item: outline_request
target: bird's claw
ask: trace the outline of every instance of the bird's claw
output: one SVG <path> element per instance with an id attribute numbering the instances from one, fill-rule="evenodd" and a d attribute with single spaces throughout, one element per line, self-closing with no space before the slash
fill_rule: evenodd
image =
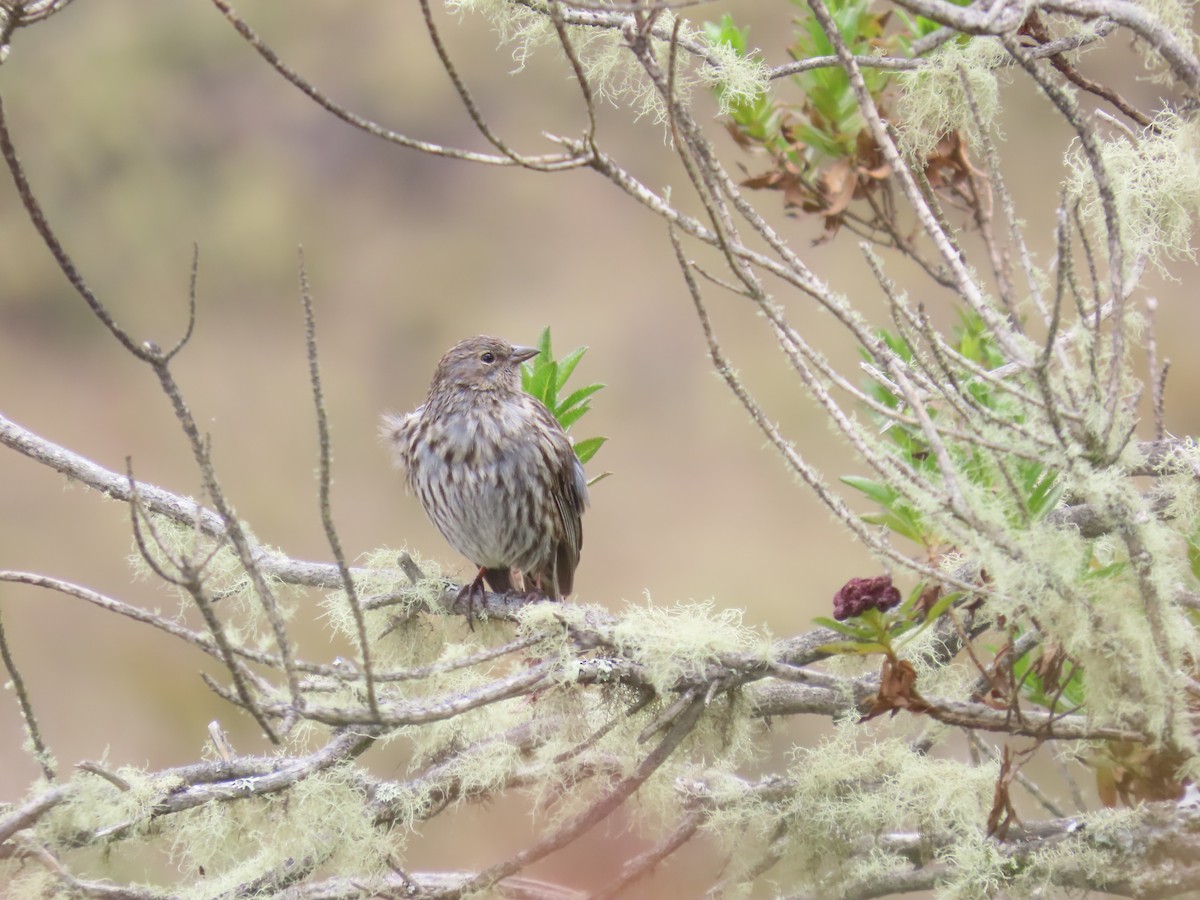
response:
<path id="1" fill-rule="evenodd" d="M 463 601 L 466 600 L 466 609 L 465 613 L 470 631 L 474 632 L 475 606 L 477 601 L 481 603 L 487 595 L 483 580 L 485 570 L 481 568 L 479 573 L 474 580 L 464 585 L 457 594 L 455 600 L 455 607 L 460 608 Z"/>

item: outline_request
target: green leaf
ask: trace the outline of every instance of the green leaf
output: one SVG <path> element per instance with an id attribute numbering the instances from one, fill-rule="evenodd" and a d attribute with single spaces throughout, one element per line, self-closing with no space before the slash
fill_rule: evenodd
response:
<path id="1" fill-rule="evenodd" d="M 607 437 L 598 436 L 590 438 L 577 442 L 574 446 L 575 453 L 580 462 L 586 464 L 595 454 L 603 444 L 607 442 Z"/>
<path id="2" fill-rule="evenodd" d="M 962 596 L 962 592 L 949 592 L 938 600 L 930 609 L 926 616 L 927 623 L 933 622 L 940 618 L 952 604 Z"/>
<path id="3" fill-rule="evenodd" d="M 599 383 L 591 384 L 573 391 L 562 402 L 557 399 L 587 350 L 586 346 L 577 348 L 568 353 L 560 360 L 554 360 L 550 327 L 542 329 L 537 346 L 540 353 L 521 366 L 522 385 L 525 391 L 539 400 L 550 410 L 564 430 L 568 429 L 590 410 L 588 399 L 605 386 Z M 584 463 L 590 460 L 606 441 L 607 437 L 596 437 L 579 442 L 575 449 L 577 457 Z"/>
<path id="4" fill-rule="evenodd" d="M 596 383 L 579 389 L 575 391 L 559 403 L 555 409 L 555 413 L 560 416 L 568 410 L 577 405 L 606 386 L 601 383 Z"/>
<path id="5" fill-rule="evenodd" d="M 899 493 L 893 488 L 883 483 L 859 476 L 842 476 L 839 480 L 845 484 L 863 493 L 872 500 L 886 507 L 899 498 Z"/>
<path id="6" fill-rule="evenodd" d="M 816 648 L 817 651 L 827 653 L 831 655 L 866 655 L 886 652 L 887 648 L 877 642 L 855 642 L 836 643 L 821 645 Z"/>
<path id="7" fill-rule="evenodd" d="M 558 363 L 554 360 L 551 345 L 550 329 L 546 326 L 541 333 L 537 345 L 540 353 L 522 366 L 522 385 L 526 391 L 540 400 L 550 409 L 554 409 L 557 396 L 558 370 Z"/>
<path id="8" fill-rule="evenodd" d="M 1013 662 L 1013 673 L 1018 683 L 1022 685 L 1022 694 L 1032 703 L 1052 710 L 1083 705 L 1086 700 L 1083 669 L 1069 660 L 1064 668 L 1060 682 L 1060 691 L 1054 691 L 1059 696 L 1052 696 L 1046 692 L 1045 687 L 1035 668 L 1035 653 L 1040 651 L 1033 650 Z"/>
<path id="9" fill-rule="evenodd" d="M 869 513 L 860 517 L 869 524 L 882 525 L 902 536 L 920 544 L 927 546 L 931 543 L 927 534 L 924 522 L 919 512 L 908 504 L 895 489 L 883 483 L 859 476 L 843 476 L 839 479 L 849 486 L 860 491 L 883 507 L 883 511 L 876 513 Z"/>
<path id="10" fill-rule="evenodd" d="M 1035 517 L 1039 517 L 1055 508 L 1065 489 L 1065 485 L 1058 477 L 1057 473 L 1049 470 L 1043 470 L 1039 478 L 1032 488 L 1027 500 L 1030 511 Z"/>
<path id="11" fill-rule="evenodd" d="M 557 417 L 564 430 L 568 429 L 584 415 L 590 410 L 590 404 L 586 402 L 582 404 L 564 412 Z"/>
<path id="12" fill-rule="evenodd" d="M 1200 580 L 1200 533 L 1193 533 L 1187 540 L 1186 556 L 1193 576 Z"/>
<path id="13" fill-rule="evenodd" d="M 923 581 L 917 583 L 902 602 L 900 606 L 895 609 L 896 614 L 907 617 L 911 613 L 922 594 L 926 585 Z"/>
<path id="14" fill-rule="evenodd" d="M 558 373 L 556 379 L 556 390 L 561 390 L 565 383 L 570 377 L 579 361 L 587 351 L 587 347 L 583 346 L 569 353 L 558 361 Z"/>
<path id="15" fill-rule="evenodd" d="M 904 361 L 911 363 L 914 358 L 914 352 L 910 344 L 901 335 L 893 334 L 885 329 L 881 329 L 876 333 L 879 338 L 883 340 L 887 347 Z"/>
<path id="16" fill-rule="evenodd" d="M 1085 580 L 1094 580 L 1112 577 L 1124 573 L 1127 569 L 1129 565 L 1126 561 L 1119 560 L 1107 565 L 1085 571 L 1081 577 Z"/>
<path id="17" fill-rule="evenodd" d="M 932 543 L 928 538 L 918 514 L 914 511 L 906 508 L 900 508 L 879 513 L 867 514 L 860 517 L 865 523 L 876 525 L 881 525 L 910 540 L 923 546 L 928 546 Z"/>
<path id="18" fill-rule="evenodd" d="M 553 387 L 557 366 L 551 359 L 540 364 L 536 361 L 544 359 L 540 356 L 534 359 L 535 364 L 530 379 L 525 386 L 527 391 L 545 404 L 549 409 L 553 410 L 555 398 Z"/>
<path id="19" fill-rule="evenodd" d="M 732 47 L 739 56 L 745 56 L 747 44 L 746 40 L 749 28 L 742 29 L 736 25 L 731 15 L 726 13 L 718 23 L 705 22 L 703 27 L 706 38 L 712 45 L 726 44 Z"/>
<path id="20" fill-rule="evenodd" d="M 813 619 L 813 623 L 837 632 L 842 635 L 860 640 L 872 640 L 876 634 L 873 629 L 865 628 L 859 623 L 848 623 L 828 617 L 818 616 Z"/>

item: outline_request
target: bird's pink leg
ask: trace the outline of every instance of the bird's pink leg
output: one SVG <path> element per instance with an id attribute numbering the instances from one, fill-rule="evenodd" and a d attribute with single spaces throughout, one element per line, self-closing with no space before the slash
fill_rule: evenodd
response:
<path id="1" fill-rule="evenodd" d="M 511 590 L 507 592 L 512 596 L 520 599 L 522 603 L 526 603 L 556 599 L 544 590 L 541 575 L 530 577 L 522 574 L 524 590 Z"/>

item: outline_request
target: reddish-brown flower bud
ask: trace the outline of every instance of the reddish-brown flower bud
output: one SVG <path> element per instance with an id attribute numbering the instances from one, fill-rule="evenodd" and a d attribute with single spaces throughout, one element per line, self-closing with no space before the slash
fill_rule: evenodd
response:
<path id="1" fill-rule="evenodd" d="M 900 603 L 901 597 L 899 590 L 892 584 L 891 575 L 883 575 L 872 578 L 852 578 L 834 595 L 834 619 L 841 620 L 860 615 L 868 609 L 877 609 L 883 611 L 894 607 Z"/>

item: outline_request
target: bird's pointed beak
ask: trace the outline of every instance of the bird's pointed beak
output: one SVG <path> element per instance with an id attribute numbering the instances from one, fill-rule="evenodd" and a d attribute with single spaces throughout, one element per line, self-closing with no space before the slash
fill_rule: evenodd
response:
<path id="1" fill-rule="evenodd" d="M 511 359 L 515 362 L 519 364 L 531 359 L 539 354 L 539 348 L 520 346 L 513 346 Z"/>

